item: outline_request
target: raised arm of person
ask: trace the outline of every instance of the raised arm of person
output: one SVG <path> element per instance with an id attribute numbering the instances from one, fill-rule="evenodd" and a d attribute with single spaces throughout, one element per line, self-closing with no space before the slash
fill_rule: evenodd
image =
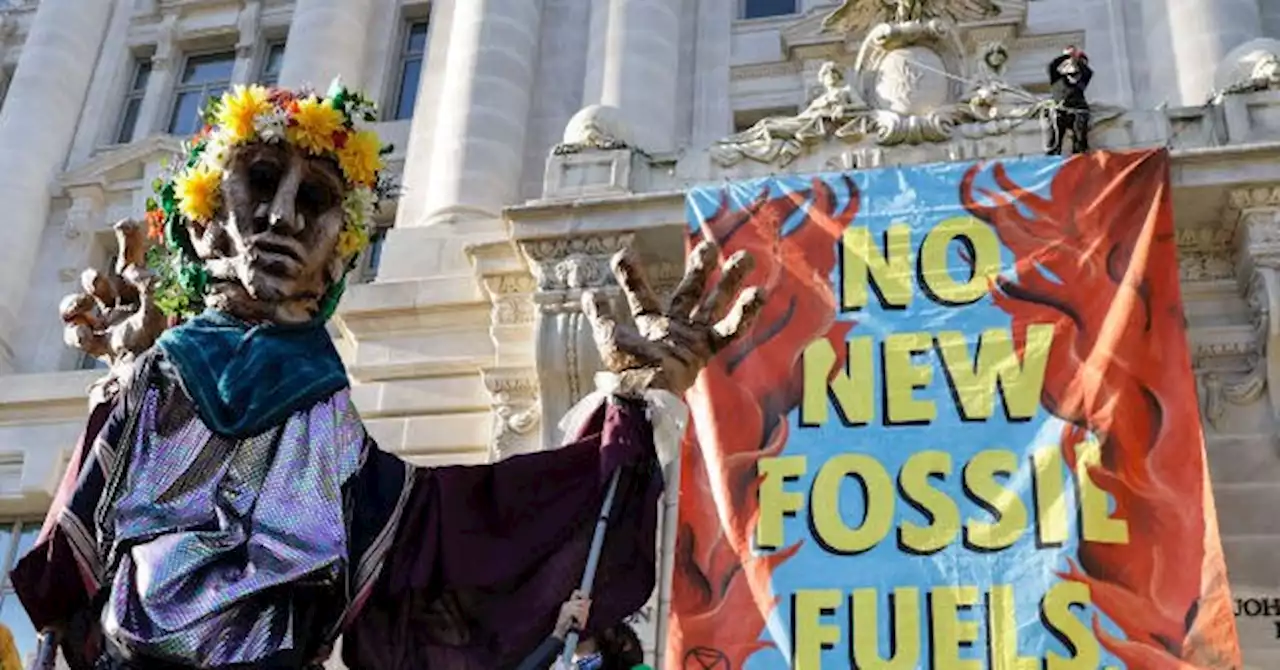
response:
<path id="1" fill-rule="evenodd" d="M 1088 63 L 1088 59 L 1084 57 L 1081 57 L 1078 62 L 1080 73 L 1078 87 L 1083 91 L 1090 83 L 1094 73 Z"/>
<path id="2" fill-rule="evenodd" d="M 1070 56 L 1067 54 L 1062 54 L 1052 60 L 1047 69 L 1049 77 L 1049 81 L 1051 85 L 1058 82 L 1066 76 L 1058 69 Z"/>
<path id="3" fill-rule="evenodd" d="M 585 626 L 589 615 L 590 601 L 580 591 L 575 591 L 571 598 L 561 606 L 555 627 L 549 636 L 517 666 L 516 670 L 546 670 L 551 667 L 563 650 L 565 639 L 571 630 L 582 630 Z"/>

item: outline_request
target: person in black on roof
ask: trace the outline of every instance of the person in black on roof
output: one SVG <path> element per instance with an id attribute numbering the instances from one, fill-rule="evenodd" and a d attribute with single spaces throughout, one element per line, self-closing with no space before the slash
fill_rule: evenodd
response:
<path id="1" fill-rule="evenodd" d="M 1054 104 L 1047 112 L 1045 117 L 1046 147 L 1048 155 L 1061 155 L 1065 136 L 1069 131 L 1072 136 L 1072 153 L 1081 153 L 1089 150 L 1088 135 L 1090 120 L 1090 111 L 1085 92 L 1093 75 L 1085 53 L 1073 46 L 1068 47 L 1048 65 L 1052 97 Z"/>

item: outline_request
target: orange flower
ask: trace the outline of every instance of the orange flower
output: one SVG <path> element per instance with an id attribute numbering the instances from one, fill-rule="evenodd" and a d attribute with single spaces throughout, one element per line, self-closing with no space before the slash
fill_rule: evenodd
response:
<path id="1" fill-rule="evenodd" d="M 163 242 L 164 236 L 165 215 L 163 211 L 159 209 L 153 209 L 146 212 L 145 218 L 145 222 L 147 226 L 147 233 L 149 238 L 158 242 Z"/>

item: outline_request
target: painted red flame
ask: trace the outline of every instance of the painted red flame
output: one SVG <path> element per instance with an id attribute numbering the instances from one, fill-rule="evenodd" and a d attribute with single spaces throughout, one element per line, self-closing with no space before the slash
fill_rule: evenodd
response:
<path id="1" fill-rule="evenodd" d="M 711 363 L 687 398 L 698 423 L 687 433 L 683 447 L 682 479 L 672 599 L 672 624 L 667 646 L 668 667 L 685 668 L 684 658 L 702 652 L 724 654 L 732 668 L 740 668 L 749 656 L 767 645 L 759 640 L 776 599 L 769 598 L 771 573 L 799 549 L 798 544 L 773 554 L 753 557 L 750 541 L 758 512 L 758 460 L 780 452 L 788 437 L 787 414 L 799 404 L 801 392 L 800 356 L 807 345 L 825 334 L 839 352 L 853 323 L 835 323 L 836 301 L 829 278 L 836 262 L 836 242 L 858 212 L 858 192 L 851 178 L 842 179 L 852 198 L 841 208 L 831 186 L 815 178 L 810 189 L 771 197 L 767 187 L 746 207 L 731 211 L 726 193 L 718 211 L 704 223 L 702 234 L 718 243 L 726 256 L 741 250 L 750 251 L 757 262 L 747 284 L 764 287 L 771 297 L 750 334 Z M 783 235 L 783 224 L 801 209 L 806 213 L 803 222 Z"/>
<path id="2" fill-rule="evenodd" d="M 1082 154 L 1066 160 L 1053 180 L 1047 199 L 1022 188 L 998 162 L 991 170 L 997 189 L 981 188 L 975 180 L 989 166 L 977 164 L 967 172 L 960 186 L 961 201 L 972 215 L 988 223 L 1017 258 L 1017 280 L 999 280 L 993 295 L 998 306 L 1013 317 L 1015 335 L 1021 339 L 1028 324 L 1053 323 L 1057 327 L 1041 402 L 1049 411 L 1071 425 L 1063 432 L 1064 455 L 1074 470 L 1076 448 L 1090 431 L 1102 444 L 1102 463 L 1091 470 L 1091 479 L 1114 498 L 1117 517 L 1128 520 L 1130 543 L 1123 545 L 1082 542 L 1076 562 L 1064 577 L 1089 585 L 1095 605 L 1120 627 L 1126 640 L 1106 634 L 1095 616 L 1094 629 L 1103 645 L 1130 668 L 1165 670 L 1193 668 L 1238 668 L 1241 662 L 1207 477 L 1202 433 L 1184 331 L 1168 181 L 1169 155 L 1163 151 Z"/>

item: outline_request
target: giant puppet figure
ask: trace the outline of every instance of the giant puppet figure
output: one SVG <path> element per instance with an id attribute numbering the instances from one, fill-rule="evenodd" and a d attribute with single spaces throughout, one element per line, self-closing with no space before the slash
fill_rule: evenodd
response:
<path id="1" fill-rule="evenodd" d="M 341 634 L 344 662 L 354 670 L 492 670 L 511 666 L 545 637 L 582 572 L 605 486 L 616 470 L 623 473 L 602 558 L 590 628 L 610 626 L 645 603 L 654 585 L 656 500 L 661 489 L 646 394 L 685 391 L 711 356 L 744 331 L 763 301 L 759 290 L 738 291 L 751 263 L 747 256 L 729 259 L 715 288 L 702 296 L 719 257 L 712 246 L 699 246 L 669 304 L 660 304 L 631 255 L 616 257 L 613 266 L 635 318 L 616 322 L 596 295 L 584 295 L 584 306 L 615 389 L 568 446 L 477 467 L 417 468 L 377 448 L 353 407 L 347 375 L 326 329 L 356 256 L 367 243 L 371 212 L 390 193 L 381 175 L 382 145 L 364 124 L 375 117 L 367 101 L 335 83 L 326 94 L 238 87 L 206 110 L 206 124 L 148 202 L 146 225 L 119 223 L 120 255 L 113 272 L 85 274 L 85 292 L 63 302 L 68 342 L 110 362 L 113 372 L 94 392 L 88 425 L 36 547 L 16 566 L 12 582 L 38 630 L 45 655 L 58 645 L 72 668 L 314 668 L 326 659 Z"/>

